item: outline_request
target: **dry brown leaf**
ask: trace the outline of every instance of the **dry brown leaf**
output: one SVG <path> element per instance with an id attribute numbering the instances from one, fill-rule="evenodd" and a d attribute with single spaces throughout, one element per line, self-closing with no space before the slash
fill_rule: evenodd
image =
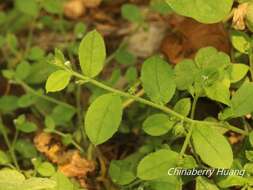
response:
<path id="1" fill-rule="evenodd" d="M 59 170 L 65 175 L 69 177 L 77 177 L 79 178 L 87 175 L 88 172 L 90 172 L 94 171 L 95 167 L 94 163 L 90 161 L 86 160 L 86 159 L 81 157 L 78 151 L 71 151 L 73 152 L 68 152 L 69 155 L 67 156 L 69 157 L 68 160 L 70 161 L 65 164 L 59 166 Z"/>
<path id="2" fill-rule="evenodd" d="M 221 51 L 228 53 L 230 49 L 229 37 L 222 23 L 212 24 L 202 24 L 192 19 L 179 17 L 177 16 L 172 16 L 170 20 L 170 24 L 174 32 L 170 32 L 164 39 L 161 45 L 161 50 L 174 65 L 185 58 L 193 58 L 195 54 L 200 48 L 208 46 L 212 46 Z"/>
<path id="3" fill-rule="evenodd" d="M 36 135 L 34 139 L 34 144 L 38 151 L 44 154 L 48 159 L 54 163 L 58 163 L 59 158 L 62 156 L 63 148 L 61 144 L 57 142 L 60 141 L 56 139 L 56 137 L 48 133 L 42 132 Z"/>
<path id="4" fill-rule="evenodd" d="M 59 168 L 60 171 L 65 175 L 69 177 L 85 178 L 88 172 L 90 172 L 94 171 L 95 167 L 94 163 L 83 158 L 77 150 L 66 150 L 64 146 L 61 144 L 60 139 L 56 136 L 48 133 L 42 132 L 36 135 L 34 139 L 34 143 L 39 152 L 43 153 L 50 161 L 57 164 Z"/>
<path id="5" fill-rule="evenodd" d="M 233 27 L 238 30 L 244 30 L 245 28 L 245 18 L 247 14 L 248 6 L 250 4 L 246 3 L 241 3 L 243 4 L 239 4 L 239 6 L 234 10 L 233 21 Z"/>
<path id="6" fill-rule="evenodd" d="M 82 0 L 85 6 L 85 7 L 90 8 L 94 8 L 99 6 L 101 2 L 101 0 Z"/>
<path id="7" fill-rule="evenodd" d="M 76 19 L 82 16 L 86 11 L 85 4 L 84 6 L 83 0 L 69 0 L 71 1 L 67 1 L 64 5 L 64 15 L 69 18 L 74 19 Z"/>

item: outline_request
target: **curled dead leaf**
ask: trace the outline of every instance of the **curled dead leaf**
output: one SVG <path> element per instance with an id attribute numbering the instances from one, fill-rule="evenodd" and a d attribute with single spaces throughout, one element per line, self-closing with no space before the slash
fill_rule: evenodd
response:
<path id="1" fill-rule="evenodd" d="M 238 30 L 244 30 L 245 28 L 245 18 L 247 14 L 248 10 L 248 5 L 250 4 L 246 3 L 241 3 L 243 4 L 239 4 L 239 6 L 234 10 L 233 21 L 233 27 Z"/>
<path id="2" fill-rule="evenodd" d="M 196 21 L 192 19 L 179 17 L 177 16 L 172 16 L 169 23 L 172 29 L 169 33 L 163 40 L 161 47 L 161 51 L 174 65 L 183 59 L 188 58 L 194 58 L 195 54 L 200 48 L 208 46 L 212 46 L 219 50 L 224 52 L 229 53 L 230 47 L 229 36 L 222 23 L 212 24 L 203 24 Z"/>
<path id="3" fill-rule="evenodd" d="M 68 162 L 65 164 L 59 166 L 59 170 L 65 175 L 69 177 L 81 177 L 86 176 L 88 172 L 90 172 L 94 171 L 95 167 L 94 163 L 91 161 L 86 160 L 86 159 L 81 157 L 78 151 L 72 151 L 67 153 L 68 158 Z"/>
<path id="4" fill-rule="evenodd" d="M 69 18 L 72 19 L 76 19 L 82 16 L 86 11 L 85 4 L 84 6 L 83 0 L 69 0 L 71 1 L 67 1 L 64 5 L 64 15 Z"/>

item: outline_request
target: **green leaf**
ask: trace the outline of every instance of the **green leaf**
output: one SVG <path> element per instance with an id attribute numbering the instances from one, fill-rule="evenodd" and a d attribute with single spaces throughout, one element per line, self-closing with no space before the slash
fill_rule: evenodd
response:
<path id="1" fill-rule="evenodd" d="M 231 41 L 234 48 L 240 52 L 246 54 L 248 54 L 250 49 L 250 37 L 244 32 L 236 31 L 232 31 L 231 34 Z"/>
<path id="2" fill-rule="evenodd" d="M 109 174 L 113 182 L 120 185 L 125 185 L 131 183 L 136 177 L 136 176 L 134 172 L 131 168 L 132 168 L 132 162 L 131 162 L 127 160 L 115 160 L 111 161 L 109 169 Z"/>
<path id="3" fill-rule="evenodd" d="M 217 168 L 230 168 L 232 164 L 233 160 L 233 153 L 230 145 L 224 136 L 223 136 L 215 129 L 209 126 L 203 125 L 196 125 L 198 126 L 194 126 L 193 132 L 192 134 L 193 144 L 197 154 L 199 155 L 203 162 L 212 167 Z"/>
<path id="4" fill-rule="evenodd" d="M 167 3 L 163 0 L 152 0 L 150 4 L 151 9 L 163 15 L 166 15 L 172 13 L 172 10 L 168 4 L 169 3 Z"/>
<path id="5" fill-rule="evenodd" d="M 18 10 L 28 15 L 32 16 L 36 16 L 39 12 L 39 7 L 36 1 L 37 0 L 15 0 L 15 5 Z"/>
<path id="6" fill-rule="evenodd" d="M 4 113 L 9 113 L 17 109 L 18 107 L 18 97 L 14 96 L 3 96 L 1 97 L 0 98 L 0 111 Z"/>
<path id="7" fill-rule="evenodd" d="M 14 146 L 15 150 L 22 156 L 25 158 L 29 158 L 29 159 L 33 158 L 37 156 L 37 152 L 35 147 L 34 146 L 30 141 L 21 139 L 18 139 Z"/>
<path id="8" fill-rule="evenodd" d="M 193 18 L 198 21 L 202 23 L 216 23 L 222 21 L 229 13 L 233 4 L 233 0 L 214 0 L 210 1 L 202 0 L 166 0 L 166 1 L 174 11 L 178 14 L 189 17 Z"/>
<path id="9" fill-rule="evenodd" d="M 244 64 L 232 64 L 229 68 L 228 70 L 230 78 L 231 83 L 235 83 L 239 81 L 244 78 L 249 70 L 249 66 L 248 66 Z"/>
<path id="10" fill-rule="evenodd" d="M 16 125 L 17 130 L 18 130 L 25 133 L 30 133 L 34 132 L 38 129 L 37 125 L 31 122 L 27 121 L 19 125 Z"/>
<path id="11" fill-rule="evenodd" d="M 170 119 L 167 115 L 163 114 L 153 114 L 146 119 L 143 124 L 143 130 L 148 134 L 152 136 L 160 136 L 165 134 L 172 128 L 175 123 L 175 122 L 170 120 Z"/>
<path id="12" fill-rule="evenodd" d="M 143 20 L 143 18 L 139 8 L 136 5 L 132 4 L 125 4 L 121 7 L 121 11 L 122 17 L 131 22 L 142 22 Z"/>
<path id="13" fill-rule="evenodd" d="M 175 92 L 176 85 L 173 79 L 173 71 L 172 69 L 167 62 L 163 60 L 159 57 L 157 56 L 153 56 L 145 61 L 142 67 L 141 74 L 141 79 L 143 86 L 144 90 L 151 99 L 153 101 L 160 104 L 164 104 L 168 103 L 173 96 Z"/>
<path id="14" fill-rule="evenodd" d="M 82 71 L 86 76 L 90 77 L 94 77 L 96 76 L 102 71 L 106 55 L 106 51 L 104 41 L 102 36 L 95 30 L 93 30 L 86 35 L 81 42 L 79 48 L 79 59 Z"/>
<path id="15" fill-rule="evenodd" d="M 187 60 L 189 59 L 182 61 L 175 66 L 175 79 L 176 85 L 179 90 L 185 90 L 189 88 L 193 83 L 195 79 L 196 75 L 198 71 L 196 65 L 195 67 L 195 63 L 191 60 Z"/>
<path id="16" fill-rule="evenodd" d="M 34 104 L 38 99 L 38 97 L 30 93 L 28 93 L 22 96 L 18 99 L 18 106 L 22 108 L 28 107 Z"/>
<path id="17" fill-rule="evenodd" d="M 248 150 L 250 151 L 245 151 L 246 158 L 251 162 L 253 162 L 253 151 Z"/>
<path id="18" fill-rule="evenodd" d="M 10 159 L 6 153 L 4 151 L 0 150 L 0 165 L 5 165 L 9 163 L 10 163 Z"/>
<path id="19" fill-rule="evenodd" d="M 213 47 L 204 47 L 206 48 L 201 48 L 197 53 L 195 57 L 195 61 L 197 65 L 201 68 L 215 68 L 219 70 L 223 70 L 225 68 L 230 65 L 230 57 L 226 54 L 223 52 L 219 52 Z"/>
<path id="20" fill-rule="evenodd" d="M 126 50 L 122 48 L 118 50 L 117 49 L 115 56 L 116 61 L 121 64 L 126 65 L 131 65 L 135 63 L 136 62 L 136 58 L 135 55 L 132 54 Z"/>
<path id="21" fill-rule="evenodd" d="M 17 77 L 17 78 L 22 80 L 26 78 L 30 74 L 31 70 L 31 65 L 26 61 L 22 61 L 19 65 L 18 63 L 15 73 L 15 77 Z"/>
<path id="22" fill-rule="evenodd" d="M 230 95 L 229 86 L 226 85 L 219 81 L 220 82 L 215 82 L 213 85 L 205 87 L 205 90 L 207 97 L 213 100 L 220 102 L 229 106 L 230 104 L 231 106 L 230 99 Z"/>
<path id="23" fill-rule="evenodd" d="M 168 170 L 171 168 L 176 166 L 178 159 L 178 153 L 175 152 L 167 149 L 162 149 L 160 150 L 149 154 L 142 159 L 139 164 L 137 168 L 137 175 L 140 179 L 145 180 L 152 180 L 167 176 L 168 174 Z"/>
<path id="24" fill-rule="evenodd" d="M 83 37 L 87 29 L 87 27 L 83 22 L 79 22 L 75 25 L 74 32 L 75 36 L 79 39 Z"/>
<path id="25" fill-rule="evenodd" d="M 22 174 L 15 170 L 5 168 L 0 170 L 0 190 L 14 190 L 18 189 L 21 184 L 25 181 L 25 177 Z"/>
<path id="26" fill-rule="evenodd" d="M 100 144 L 106 141 L 113 136 L 113 135 L 118 129 L 121 121 L 122 113 L 122 105 L 121 98 L 117 95 L 111 93 L 100 96 L 96 99 L 91 105 L 88 110 L 85 119 L 85 129 L 88 136 L 91 142 L 96 145 Z"/>
<path id="27" fill-rule="evenodd" d="M 222 175 L 221 179 L 218 179 L 216 183 L 220 188 L 225 188 L 223 189 L 235 186 L 243 186 L 247 184 L 247 178 L 241 177 L 243 176 L 232 175 L 230 176 L 223 177 Z"/>
<path id="28" fill-rule="evenodd" d="M 184 116 L 188 116 L 190 112 L 191 108 L 191 99 L 189 98 L 182 98 L 184 99 L 180 99 L 176 104 L 173 109 L 177 112 Z"/>
<path id="29" fill-rule="evenodd" d="M 31 65 L 31 69 L 30 74 L 25 80 L 28 84 L 39 84 L 47 80 L 48 76 L 53 72 L 57 69 L 56 68 L 50 64 L 48 64 L 44 62 L 39 62 Z"/>
<path id="30" fill-rule="evenodd" d="M 51 179 L 53 179 L 57 184 L 55 188 L 51 190 L 74 190 L 74 186 L 71 182 L 66 176 L 59 172 L 58 172 L 54 174 Z"/>
<path id="31" fill-rule="evenodd" d="M 56 182 L 53 180 L 45 178 L 41 178 L 33 177 L 24 181 L 21 187 L 21 190 L 43 190 L 48 189 L 52 190 L 52 188 L 56 187 Z"/>
<path id="32" fill-rule="evenodd" d="M 28 59 L 32 61 L 37 61 L 43 59 L 45 53 L 44 50 L 39 47 L 35 46 L 36 47 L 33 47 L 29 50 L 28 55 Z"/>
<path id="33" fill-rule="evenodd" d="M 253 131 L 251 131 L 249 135 L 249 141 L 252 147 L 253 147 Z"/>
<path id="34" fill-rule="evenodd" d="M 150 185 L 151 190 L 171 190 L 169 189 L 174 190 L 182 190 L 182 180 L 177 176 L 168 176 L 155 180 L 150 181 L 149 185 Z"/>
<path id="35" fill-rule="evenodd" d="M 63 70 L 60 70 L 56 71 L 50 75 L 46 83 L 46 91 L 49 92 L 54 92 L 63 90 L 69 83 L 69 82 L 71 78 L 71 74 L 68 72 Z"/>
<path id="36" fill-rule="evenodd" d="M 54 14 L 58 14 L 62 13 L 63 9 L 63 2 L 60 0 L 43 0 L 42 3 L 43 8 L 49 13 Z"/>
<path id="37" fill-rule="evenodd" d="M 136 81 L 138 76 L 138 72 L 136 68 L 134 67 L 129 67 L 126 72 L 125 75 L 125 77 L 128 83 L 132 84 Z"/>
<path id="38" fill-rule="evenodd" d="M 219 190 L 219 188 L 210 180 L 204 177 L 199 176 L 198 178 L 197 176 L 196 183 L 196 190 Z"/>
<path id="39" fill-rule="evenodd" d="M 44 162 L 40 164 L 37 169 L 38 173 L 42 176 L 48 177 L 53 175 L 55 173 L 55 169 L 53 165 L 51 163 L 47 162 Z"/>
<path id="40" fill-rule="evenodd" d="M 66 107 L 62 105 L 57 105 L 53 110 L 50 116 L 51 116 L 54 121 L 55 125 L 66 125 L 66 123 L 70 121 L 73 117 L 76 112 L 76 110 L 75 109 L 70 107 Z"/>
<path id="41" fill-rule="evenodd" d="M 223 114 L 226 118 L 231 117 L 238 117 L 243 116 L 252 112 L 253 112 L 253 83 L 249 83 L 251 82 L 247 83 L 246 83 L 241 86 L 232 97 L 231 102 L 232 105 L 231 108 L 225 110 Z"/>

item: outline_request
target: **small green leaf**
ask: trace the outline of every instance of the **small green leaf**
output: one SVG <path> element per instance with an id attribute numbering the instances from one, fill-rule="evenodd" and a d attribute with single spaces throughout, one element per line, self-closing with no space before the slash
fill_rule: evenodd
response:
<path id="1" fill-rule="evenodd" d="M 50 178 L 55 181 L 57 185 L 56 186 L 53 190 L 74 190 L 74 186 L 68 178 L 63 174 L 59 172 L 56 173 Z"/>
<path id="2" fill-rule="evenodd" d="M 37 152 L 35 147 L 34 146 L 30 141 L 21 139 L 18 139 L 14 146 L 15 150 L 22 156 L 25 158 L 29 158 L 29 159 L 33 158 L 37 156 Z"/>
<path id="3" fill-rule="evenodd" d="M 250 132 L 249 136 L 249 140 L 252 147 L 253 147 L 253 131 L 251 132 Z"/>
<path id="4" fill-rule="evenodd" d="M 232 31 L 231 34 L 231 40 L 233 47 L 237 50 L 242 53 L 247 54 L 249 53 L 250 45 L 250 37 L 244 32 L 236 31 Z"/>
<path id="5" fill-rule="evenodd" d="M 28 107 L 34 104 L 38 99 L 38 97 L 30 93 L 28 93 L 22 96 L 18 99 L 18 106 L 22 108 Z"/>
<path id="6" fill-rule="evenodd" d="M 194 126 L 193 132 L 192 134 L 193 144 L 197 154 L 199 155 L 203 162 L 212 167 L 217 168 L 223 168 L 227 169 L 231 167 L 233 160 L 233 153 L 230 145 L 224 136 L 223 136 L 215 129 L 209 126 L 203 125 L 196 125 L 198 126 Z"/>
<path id="7" fill-rule="evenodd" d="M 80 44 L 79 49 L 79 59 L 82 71 L 86 76 L 90 77 L 94 77 L 96 76 L 102 71 L 106 55 L 106 51 L 104 41 L 102 36 L 95 30 L 90 32 L 83 38 L 83 39 Z"/>
<path id="8" fill-rule="evenodd" d="M 173 96 L 175 92 L 176 85 L 173 79 L 173 71 L 172 69 L 167 62 L 163 60 L 159 57 L 157 56 L 153 56 L 145 61 L 142 67 L 141 74 L 141 79 L 143 86 L 144 90 L 151 99 L 153 101 L 160 104 L 164 104 L 168 103 Z"/>
<path id="9" fill-rule="evenodd" d="M 18 107 L 18 97 L 14 96 L 4 96 L 0 97 L 0 111 L 2 111 L 4 113 L 9 113 L 17 109 Z"/>
<path id="10" fill-rule="evenodd" d="M 109 174 L 113 182 L 120 185 L 125 185 L 131 183 L 136 177 L 135 172 L 131 169 L 132 163 L 132 162 L 125 160 L 114 160 L 110 163 Z"/>
<path id="11" fill-rule="evenodd" d="M 231 102 L 232 105 L 231 108 L 225 110 L 223 114 L 224 115 L 227 117 L 238 117 L 243 116 L 252 112 L 253 112 L 253 83 L 245 83 L 240 87 L 232 97 Z"/>
<path id="12" fill-rule="evenodd" d="M 56 71 L 50 75 L 46 83 L 46 91 L 49 92 L 54 92 L 62 90 L 68 85 L 71 78 L 71 74 L 68 72 L 63 70 L 59 70 L 57 71 Z"/>
<path id="13" fill-rule="evenodd" d="M 38 129 L 37 125 L 31 122 L 25 121 L 27 122 L 21 123 L 23 124 L 16 125 L 17 130 L 18 130 L 25 133 L 30 133 L 34 132 Z"/>
<path id="14" fill-rule="evenodd" d="M 140 162 L 137 168 L 137 175 L 140 179 L 145 180 L 151 180 L 158 179 L 164 177 L 168 175 L 168 170 L 171 168 L 176 166 L 178 159 L 178 153 L 175 152 L 167 149 L 161 149 L 161 150 L 151 153 L 143 158 Z"/>
<path id="15" fill-rule="evenodd" d="M 121 7 L 121 11 L 122 17 L 131 22 L 142 22 L 143 20 L 143 18 L 139 8 L 136 5 L 132 4 L 125 4 Z"/>
<path id="16" fill-rule="evenodd" d="M 249 150 L 247 151 L 245 151 L 246 158 L 251 162 L 253 162 L 253 151 Z"/>
<path id="17" fill-rule="evenodd" d="M 55 106 L 50 116 L 51 116 L 54 121 L 55 125 L 66 125 L 66 123 L 70 121 L 73 117 L 76 112 L 76 110 L 72 107 L 73 108 L 69 107 L 66 107 L 62 105 L 58 105 L 56 106 Z"/>
<path id="18" fill-rule="evenodd" d="M 45 53 L 44 50 L 39 47 L 35 46 L 36 47 L 33 47 L 29 50 L 28 55 L 28 59 L 32 61 L 37 61 L 43 59 Z"/>
<path id="19" fill-rule="evenodd" d="M 155 180 L 150 181 L 150 184 L 149 182 L 151 189 L 149 190 L 182 190 L 182 183 L 183 185 L 181 178 L 178 176 L 168 176 Z"/>
<path id="20" fill-rule="evenodd" d="M 215 68 L 219 70 L 223 70 L 225 68 L 230 65 L 230 57 L 226 54 L 224 52 L 220 52 L 218 51 L 213 47 L 204 47 L 206 48 L 201 48 L 197 53 L 195 57 L 195 59 L 196 65 L 197 65 L 201 68 Z"/>
<path id="21" fill-rule="evenodd" d="M 136 58 L 135 55 L 132 54 L 126 50 L 122 48 L 118 50 L 117 49 L 115 56 L 116 61 L 121 64 L 126 65 L 131 65 L 135 63 L 136 62 Z"/>
<path id="22" fill-rule="evenodd" d="M 47 162 L 44 162 L 40 164 L 37 169 L 38 173 L 42 176 L 47 177 L 51 176 L 55 173 L 55 169 L 53 165 L 51 163 Z"/>
<path id="23" fill-rule="evenodd" d="M 247 184 L 247 181 L 248 179 L 241 176 L 234 175 L 230 175 L 230 176 L 223 177 L 222 175 L 221 179 L 218 179 L 216 183 L 219 187 L 223 189 L 224 187 L 224 189 L 235 186 L 243 186 Z"/>
<path id="24" fill-rule="evenodd" d="M 20 187 L 21 190 L 44 190 L 46 189 L 51 190 L 56 187 L 56 182 L 53 180 L 45 178 L 31 177 L 33 178 L 30 178 L 24 181 Z"/>
<path id="25" fill-rule="evenodd" d="M 160 136 L 165 134 L 172 128 L 175 123 L 175 122 L 170 120 L 170 119 L 167 115 L 163 114 L 155 114 L 150 116 L 144 121 L 143 126 L 143 130 L 148 134 L 152 136 Z"/>
<path id="26" fill-rule="evenodd" d="M 0 150 L 0 165 L 5 165 L 9 163 L 10 163 L 10 158 L 9 157 L 4 151 Z"/>
<path id="27" fill-rule="evenodd" d="M 37 0 L 15 0 L 15 5 L 18 10 L 28 15 L 32 16 L 36 16 L 39 12 L 39 7 L 37 2 L 35 1 Z"/>
<path id="28" fill-rule="evenodd" d="M 184 98 L 180 100 L 179 100 L 174 107 L 174 111 L 178 112 L 179 113 L 184 116 L 188 116 L 189 112 L 190 114 L 191 106 L 191 102 L 190 98 Z"/>
<path id="29" fill-rule="evenodd" d="M 213 100 L 220 102 L 229 106 L 230 104 L 231 106 L 230 99 L 230 95 L 229 86 L 226 85 L 219 81 L 220 82 L 216 82 L 212 85 L 207 87 L 205 87 L 205 90 L 207 97 Z"/>
<path id="30" fill-rule="evenodd" d="M 49 13 L 54 14 L 58 14 L 62 13 L 63 9 L 62 3 L 63 4 L 61 0 L 43 0 L 42 3 L 43 8 Z"/>
<path id="31" fill-rule="evenodd" d="M 204 177 L 199 176 L 198 178 L 197 176 L 196 183 L 196 190 L 219 190 L 219 188 L 210 180 Z"/>
<path id="32" fill-rule="evenodd" d="M 39 84 L 47 80 L 48 76 L 53 72 L 56 70 L 55 67 L 50 64 L 43 62 L 39 62 L 31 65 L 31 69 L 30 74 L 25 80 L 28 84 Z"/>
<path id="33" fill-rule="evenodd" d="M 179 90 L 185 90 L 189 88 L 193 83 L 195 79 L 196 75 L 198 71 L 196 66 L 194 62 L 191 60 L 187 60 L 189 59 L 182 61 L 175 66 L 175 79 L 176 85 Z"/>
<path id="34" fill-rule="evenodd" d="M 168 4 L 169 3 L 167 3 L 163 0 L 154 0 L 152 1 L 151 1 L 150 5 L 152 10 L 153 10 L 163 15 L 166 15 L 172 13 L 172 10 Z"/>
<path id="35" fill-rule="evenodd" d="M 75 25 L 74 32 L 75 36 L 79 39 L 83 37 L 87 29 L 87 27 L 83 22 L 79 22 Z"/>
<path id="36" fill-rule="evenodd" d="M 99 97 L 92 103 L 87 112 L 85 119 L 85 129 L 88 136 L 91 142 L 96 145 L 100 144 L 104 142 L 113 136 L 113 134 L 117 131 L 121 121 L 122 113 L 122 107 L 121 98 L 117 95 L 113 94 L 109 93 L 111 94 L 106 94 Z"/>
<path id="37" fill-rule="evenodd" d="M 22 61 L 19 65 L 18 63 L 15 73 L 15 77 L 17 77 L 17 78 L 22 80 L 26 78 L 30 74 L 31 70 L 31 68 L 30 64 L 26 61 Z"/>
<path id="38" fill-rule="evenodd" d="M 231 83 L 234 83 L 239 81 L 244 78 L 249 70 L 249 66 L 248 66 L 244 64 L 232 64 L 228 70 L 230 78 Z"/>
<path id="39" fill-rule="evenodd" d="M 202 23 L 206 23 L 210 24 L 211 23 L 215 23 L 219 22 L 225 18 L 229 13 L 231 9 L 233 4 L 233 0 L 214 0 L 210 1 L 202 0 L 166 0 L 166 1 L 174 11 L 178 14 L 189 17 L 193 18 L 198 21 Z"/>

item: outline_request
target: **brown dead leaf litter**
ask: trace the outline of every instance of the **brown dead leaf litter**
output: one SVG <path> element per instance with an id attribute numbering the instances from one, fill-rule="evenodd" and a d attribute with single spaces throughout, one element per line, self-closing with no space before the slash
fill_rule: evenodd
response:
<path id="1" fill-rule="evenodd" d="M 39 132 L 35 137 L 34 140 L 34 144 L 38 151 L 45 155 L 48 159 L 50 161 L 58 165 L 58 170 L 68 177 L 73 177 L 79 180 L 81 185 L 84 187 L 87 187 L 87 181 L 86 183 L 87 176 L 89 172 L 93 172 L 95 169 L 95 164 L 92 162 L 81 156 L 80 152 L 76 150 L 69 150 L 64 147 L 61 143 L 60 139 L 55 135 L 43 132 Z"/>

